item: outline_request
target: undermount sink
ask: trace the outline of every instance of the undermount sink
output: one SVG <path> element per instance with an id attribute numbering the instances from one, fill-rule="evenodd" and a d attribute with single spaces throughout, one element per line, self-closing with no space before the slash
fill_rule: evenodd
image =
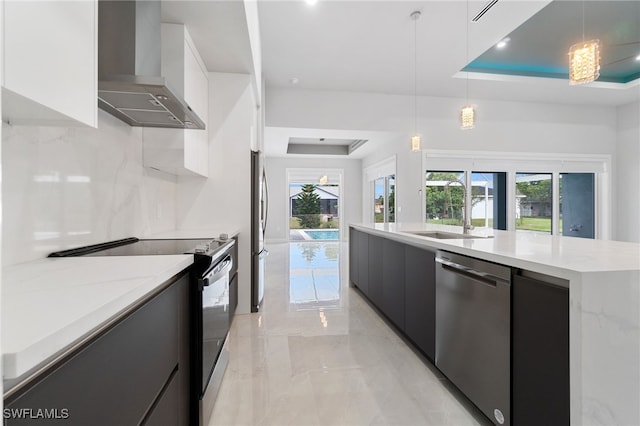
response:
<path id="1" fill-rule="evenodd" d="M 482 239 L 491 238 L 494 236 L 487 236 L 467 234 L 454 233 L 450 232 L 436 231 L 406 231 L 406 233 L 421 236 L 439 239 Z"/>

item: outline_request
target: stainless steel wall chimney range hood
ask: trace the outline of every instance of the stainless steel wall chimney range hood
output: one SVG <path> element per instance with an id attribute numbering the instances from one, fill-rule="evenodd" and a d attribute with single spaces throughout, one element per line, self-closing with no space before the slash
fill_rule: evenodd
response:
<path id="1" fill-rule="evenodd" d="M 98 106 L 131 126 L 196 129 L 205 129 L 205 124 L 185 102 L 182 95 L 173 91 L 161 73 L 161 1 L 142 0 L 138 1 L 115 1 L 99 0 L 98 51 Z"/>

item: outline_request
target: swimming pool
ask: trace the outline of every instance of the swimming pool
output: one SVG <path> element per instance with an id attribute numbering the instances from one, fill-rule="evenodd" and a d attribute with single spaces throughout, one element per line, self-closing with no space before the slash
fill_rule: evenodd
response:
<path id="1" fill-rule="evenodd" d="M 331 230 L 305 230 L 305 233 L 314 240 L 339 240 L 339 229 L 333 229 Z"/>

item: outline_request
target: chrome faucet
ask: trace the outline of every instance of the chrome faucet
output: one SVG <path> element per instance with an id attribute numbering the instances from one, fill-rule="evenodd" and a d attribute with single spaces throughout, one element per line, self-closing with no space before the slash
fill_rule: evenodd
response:
<path id="1" fill-rule="evenodd" d="M 451 183 L 457 183 L 461 185 L 463 189 L 463 234 L 469 234 L 474 228 L 471 223 L 471 204 L 470 195 L 472 195 L 467 193 L 467 188 L 464 182 L 458 179 L 452 179 L 445 184 L 445 188 L 448 189 Z"/>

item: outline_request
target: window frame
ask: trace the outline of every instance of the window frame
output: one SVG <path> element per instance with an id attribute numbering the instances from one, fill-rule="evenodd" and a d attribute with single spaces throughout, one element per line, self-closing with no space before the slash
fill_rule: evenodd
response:
<path id="1" fill-rule="evenodd" d="M 363 188 L 368 188 L 363 193 L 363 221 L 368 222 L 375 223 L 374 203 L 375 191 L 375 181 L 380 178 L 384 178 L 384 191 L 385 203 L 388 203 L 388 177 L 393 175 L 395 184 L 394 189 L 394 223 L 398 221 L 398 213 L 396 200 L 398 196 L 398 177 L 396 173 L 396 157 L 395 155 L 366 167 L 363 171 Z M 388 208 L 385 208 L 384 221 L 379 223 L 388 224 Z"/>
<path id="2" fill-rule="evenodd" d="M 424 184 L 426 171 L 453 170 L 463 171 L 469 175 L 475 171 L 505 172 L 507 176 L 507 231 L 515 231 L 516 189 L 516 174 L 526 171 L 533 171 L 541 173 L 550 173 L 552 177 L 552 235 L 559 235 L 559 179 L 561 173 L 594 173 L 595 239 L 610 239 L 612 235 L 611 155 L 605 154 L 590 154 L 556 153 L 552 154 L 525 152 L 461 151 L 427 149 L 422 152 L 422 187 Z M 421 205 L 422 217 L 426 217 L 425 205 Z"/>

